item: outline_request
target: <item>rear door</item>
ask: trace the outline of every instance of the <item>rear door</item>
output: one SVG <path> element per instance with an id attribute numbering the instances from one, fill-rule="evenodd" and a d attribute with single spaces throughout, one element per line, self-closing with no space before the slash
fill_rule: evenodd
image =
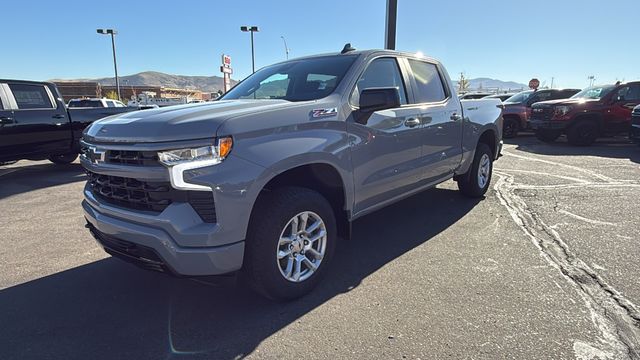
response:
<path id="1" fill-rule="evenodd" d="M 356 213 L 374 207 L 380 206 L 397 197 L 413 190 L 417 187 L 421 172 L 419 162 L 422 140 L 417 107 L 408 103 L 407 82 L 406 72 L 403 73 L 397 58 L 384 56 L 370 60 L 351 93 L 349 102 L 356 113 L 360 93 L 367 88 L 398 87 L 402 107 L 374 112 L 364 125 L 353 121 L 353 115 L 347 123 L 348 131 L 351 138 L 351 154 L 354 180 L 356 189 L 354 209 Z"/>
<path id="2" fill-rule="evenodd" d="M 8 145 L 13 147 L 17 153 L 22 155 L 59 153 L 68 152 L 71 147 L 71 128 L 66 109 L 62 103 L 56 99 L 54 91 L 44 84 L 31 83 L 7 82 L 8 87 L 15 106 L 14 113 L 14 122 L 11 134 L 6 140 Z"/>
<path id="3" fill-rule="evenodd" d="M 448 81 L 444 72 L 438 64 L 421 59 L 408 58 L 407 61 L 408 67 L 411 71 L 412 84 L 414 96 L 414 103 L 417 107 L 421 121 L 420 140 L 421 144 L 420 165 L 422 170 L 421 181 L 428 183 L 449 175 L 459 166 L 462 158 L 462 117 L 459 100 L 454 96 L 452 90 L 448 86 Z"/>

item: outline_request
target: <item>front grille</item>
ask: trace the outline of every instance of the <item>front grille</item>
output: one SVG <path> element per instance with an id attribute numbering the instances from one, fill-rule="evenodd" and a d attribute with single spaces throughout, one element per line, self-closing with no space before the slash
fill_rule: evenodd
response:
<path id="1" fill-rule="evenodd" d="M 640 125 L 640 110 L 639 112 L 638 110 L 634 112 L 632 118 L 632 124 L 635 125 Z"/>
<path id="2" fill-rule="evenodd" d="M 109 163 L 125 165 L 130 165 L 151 166 L 158 165 L 158 157 L 157 152 L 153 151 L 136 151 L 114 150 L 107 150 L 105 158 L 105 162 Z"/>
<path id="3" fill-rule="evenodd" d="M 169 182 L 150 182 L 122 177 L 99 174 L 87 170 L 89 185 L 94 195 L 105 202 L 128 209 L 149 211 L 159 213 L 166 209 L 169 205 L 175 202 L 189 203 L 205 223 L 213 223 L 217 221 L 215 206 L 212 193 L 204 191 L 187 191 L 174 189 Z"/>
<path id="4" fill-rule="evenodd" d="M 538 107 L 540 108 L 536 108 L 532 109 L 531 118 L 533 120 L 550 121 L 553 117 L 553 113 L 554 111 L 552 107 Z"/>

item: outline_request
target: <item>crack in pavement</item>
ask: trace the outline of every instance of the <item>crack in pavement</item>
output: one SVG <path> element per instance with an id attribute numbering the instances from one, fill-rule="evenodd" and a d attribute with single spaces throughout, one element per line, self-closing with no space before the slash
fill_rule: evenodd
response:
<path id="1" fill-rule="evenodd" d="M 576 288 L 590 310 L 592 322 L 601 333 L 600 346 L 607 349 L 597 349 L 613 359 L 640 359 L 640 313 L 634 304 L 609 285 L 592 269 L 583 261 L 573 254 L 567 244 L 563 241 L 558 232 L 544 222 L 526 203 L 515 191 L 522 188 L 514 182 L 514 176 L 502 171 L 494 171 L 499 178 L 494 188 L 501 204 L 505 206 L 511 216 L 516 223 L 539 250 L 542 257 L 552 266 L 559 270 L 565 279 Z M 594 353 L 578 353 L 577 349 L 593 349 L 592 345 L 577 342 L 574 346 L 578 358 L 592 358 Z M 617 185 L 614 179 L 609 180 Z M 594 176 L 603 180 L 601 176 Z"/>

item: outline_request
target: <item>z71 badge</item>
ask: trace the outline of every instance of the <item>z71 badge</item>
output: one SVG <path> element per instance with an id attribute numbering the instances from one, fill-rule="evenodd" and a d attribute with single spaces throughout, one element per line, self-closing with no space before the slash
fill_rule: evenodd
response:
<path id="1" fill-rule="evenodd" d="M 336 116 L 337 114 L 337 108 L 333 108 L 319 109 L 315 109 L 311 111 L 311 117 L 314 118 L 319 118 L 323 117 Z"/>

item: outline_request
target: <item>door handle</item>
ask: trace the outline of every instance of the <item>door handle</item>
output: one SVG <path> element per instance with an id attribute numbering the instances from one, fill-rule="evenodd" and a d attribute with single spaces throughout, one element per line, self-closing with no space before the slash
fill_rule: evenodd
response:
<path id="1" fill-rule="evenodd" d="M 58 114 L 51 116 L 55 119 L 61 119 L 65 118 L 65 115 L 61 114 Z"/>
<path id="2" fill-rule="evenodd" d="M 462 117 L 456 113 L 453 113 L 450 117 L 451 120 L 454 121 L 458 121 L 462 119 Z"/>
<path id="3" fill-rule="evenodd" d="M 410 118 L 406 120 L 405 119 L 404 125 L 408 127 L 412 128 L 420 124 L 420 120 L 417 118 Z"/>
<path id="4" fill-rule="evenodd" d="M 2 116 L 1 118 L 0 116 L 0 125 L 11 124 L 13 124 L 15 122 L 13 118 L 11 117 Z"/>

